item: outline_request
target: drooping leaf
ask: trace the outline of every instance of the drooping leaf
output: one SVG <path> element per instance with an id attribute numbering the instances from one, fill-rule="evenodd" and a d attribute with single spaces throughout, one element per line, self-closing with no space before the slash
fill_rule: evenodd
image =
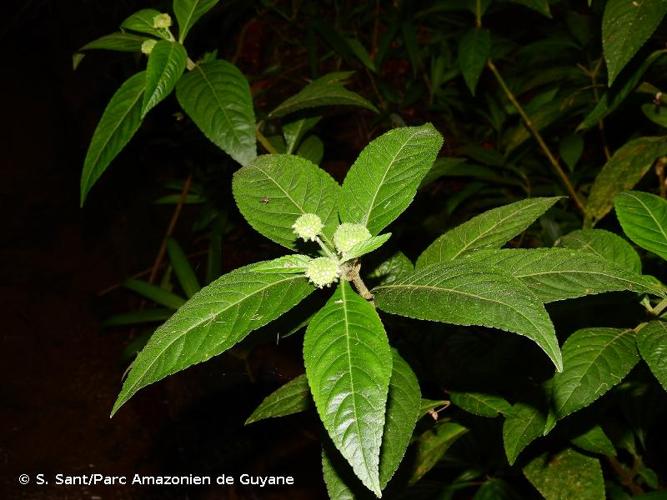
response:
<path id="1" fill-rule="evenodd" d="M 440 236 L 419 256 L 416 266 L 419 269 L 428 265 L 453 260 L 473 251 L 481 249 L 494 249 L 499 248 L 526 229 L 561 198 L 555 197 L 549 198 L 532 198 L 513 203 L 487 211 L 475 217 Z"/>
<path id="2" fill-rule="evenodd" d="M 310 392 L 305 373 L 293 379 L 279 388 L 264 399 L 261 403 L 246 420 L 245 425 L 269 418 L 275 418 L 290 415 L 304 411 L 309 408 L 311 403 L 310 396 Z"/>
<path id="3" fill-rule="evenodd" d="M 154 309 L 145 309 L 141 311 L 137 311 L 128 313 L 122 313 L 111 316 L 101 323 L 104 328 L 139 324 L 162 322 L 170 318 L 174 313 L 173 309 L 156 308 Z"/>
<path id="4" fill-rule="evenodd" d="M 405 127 L 392 130 L 373 140 L 360 154 L 350 169 L 343 183 L 340 212 L 342 222 L 363 224 L 368 228 L 372 235 L 376 235 L 399 216 L 411 203 L 422 179 L 429 170 L 443 143 L 443 138 L 430 123 L 419 127 Z"/>
<path id="5" fill-rule="evenodd" d="M 630 329 L 604 328 L 585 328 L 577 331 L 570 336 L 563 345 L 563 372 L 555 375 L 553 382 L 553 394 L 554 408 L 558 417 L 563 418 L 589 405 L 602 396 L 622 380 L 639 361 L 639 357 L 635 343 L 635 332 Z"/>
<path id="6" fill-rule="evenodd" d="M 121 52 L 140 52 L 143 42 L 149 38 L 129 33 L 121 32 L 115 32 L 101 37 L 88 43 L 80 48 L 79 51 L 92 50 L 109 50 Z"/>
<path id="7" fill-rule="evenodd" d="M 630 191 L 618 195 L 614 201 L 616 214 L 625 234 L 635 243 L 641 247 L 667 260 L 667 201 L 655 195 L 636 191 Z"/>
<path id="8" fill-rule="evenodd" d="M 477 392 L 467 392 L 450 391 L 449 395 L 452 403 L 453 404 L 472 414 L 490 418 L 494 418 L 501 414 L 506 416 L 511 410 L 511 405 L 503 398 L 497 395 Z"/>
<path id="9" fill-rule="evenodd" d="M 653 374 L 667 392 L 667 325 L 661 321 L 651 321 L 640 330 L 637 336 L 637 345 L 641 356 L 647 364 Z"/>
<path id="10" fill-rule="evenodd" d="M 185 253 L 176 240 L 169 238 L 167 242 L 167 249 L 170 261 L 175 273 L 182 288 L 188 298 L 190 298 L 201 289 L 201 287 L 194 271 Z"/>
<path id="11" fill-rule="evenodd" d="M 503 439 L 505 452 L 510 465 L 513 465 L 521 452 L 531 443 L 536 439 L 543 436 L 547 423 L 547 412 L 538 404 L 520 401 L 514 404 L 507 415 L 503 424 Z"/>
<path id="12" fill-rule="evenodd" d="M 611 210 L 614 197 L 621 192 L 633 188 L 650 168 L 656 159 L 667 154 L 667 137 L 643 137 L 629 141 L 616 151 L 597 176 L 593 184 L 586 206 L 586 216 L 593 224 L 600 220 Z"/>
<path id="13" fill-rule="evenodd" d="M 317 165 L 321 163 L 324 153 L 324 145 L 321 139 L 314 135 L 310 135 L 300 145 L 296 153 L 299 156 L 308 160 Z"/>
<path id="14" fill-rule="evenodd" d="M 142 111 L 142 117 L 146 115 L 149 111 L 170 94 L 181 77 L 186 67 L 187 54 L 184 47 L 179 43 L 163 40 L 157 42 L 149 55 L 146 72 L 146 88 L 144 93 Z"/>
<path id="15" fill-rule="evenodd" d="M 179 80 L 176 89 L 176 95 L 181 106 L 207 138 L 228 154 L 241 165 L 246 165 L 256 157 L 255 120 L 253 104 L 248 82 L 235 65 L 222 60 L 216 60 L 199 64 Z"/>
<path id="16" fill-rule="evenodd" d="M 126 18 L 121 25 L 123 29 L 151 35 L 168 41 L 170 38 L 168 29 L 154 28 L 154 19 L 162 13 L 155 9 L 143 9 Z"/>
<path id="17" fill-rule="evenodd" d="M 520 334 L 536 342 L 552 360 L 558 370 L 562 369 L 561 355 L 552 323 L 542 303 L 522 282 L 501 270 L 483 265 L 459 262 L 448 264 L 436 264 L 419 269 L 411 275 L 402 277 L 390 284 L 378 286 L 372 290 L 377 306 L 383 311 L 413 318 L 467 326 L 472 325 L 484 326 Z"/>
<path id="18" fill-rule="evenodd" d="M 130 371 L 112 411 L 112 415 L 141 388 L 195 364 L 205 361 L 225 351 L 240 341 L 249 333 L 265 325 L 289 310 L 311 293 L 313 289 L 304 276 L 296 273 L 276 270 L 270 271 L 265 261 L 240 268 L 219 278 L 196 294 L 154 333 L 147 345 L 139 354 Z M 270 262 L 280 269 L 282 258 Z"/>
<path id="19" fill-rule="evenodd" d="M 608 0 L 605 5 L 602 23 L 602 33 L 603 51 L 607 65 L 609 85 L 613 83 L 620 72 L 639 50 L 654 32 L 667 12 L 667 3 L 662 0 Z"/>
<path id="20" fill-rule="evenodd" d="M 342 281 L 329 301 L 312 319 L 307 329 L 304 340 L 304 358 L 308 380 L 318 413 L 333 443 L 350 465 L 363 484 L 379 497 L 381 493 L 379 469 L 381 443 L 385 424 L 385 412 L 392 367 L 392 356 L 384 329 L 374 306 L 354 292 L 347 281 Z"/>
<path id="21" fill-rule="evenodd" d="M 111 98 L 94 133 L 85 158 L 81 179 L 81 204 L 82 206 L 89 191 L 114 159 L 131 139 L 141 124 L 141 116 L 142 98 L 145 87 L 145 72 L 140 72 L 128 79 Z"/>
<path id="22" fill-rule="evenodd" d="M 632 272 L 641 273 L 641 261 L 639 255 L 627 241 L 621 237 L 609 231 L 598 229 L 583 229 L 574 231 L 559 239 L 556 244 L 563 247 L 588 252 L 608 261 L 617 266 Z"/>
<path id="23" fill-rule="evenodd" d="M 391 237 L 391 233 L 388 233 L 372 237 L 366 240 L 356 244 L 348 251 L 343 253 L 342 260 L 352 260 L 367 254 L 379 248 Z"/>
<path id="24" fill-rule="evenodd" d="M 324 223 L 324 237 L 327 242 L 331 240 L 338 222 L 337 209 L 340 187 L 330 175 L 306 159 L 292 155 L 262 155 L 236 172 L 233 179 L 233 191 L 236 202 L 242 214 L 252 227 L 265 236 L 279 244 L 291 249 L 296 248 L 296 237 L 292 227 L 297 218 L 306 213 L 316 213 Z"/>
<path id="25" fill-rule="evenodd" d="M 586 431 L 571 439 L 571 443 L 583 450 L 592 453 L 608 456 L 616 456 L 616 451 L 614 445 L 599 425 L 595 425 Z"/>
<path id="26" fill-rule="evenodd" d="M 371 103 L 358 94 L 347 89 L 343 86 L 347 83 L 353 72 L 335 72 L 324 76 L 310 83 L 295 95 L 287 99 L 272 111 L 269 115 L 271 117 L 280 117 L 305 109 L 327 106 L 352 106 L 361 107 L 378 113 L 377 108 Z"/>
<path id="27" fill-rule="evenodd" d="M 395 281 L 401 276 L 412 273 L 414 270 L 414 266 L 408 257 L 401 252 L 398 252 L 381 263 L 374 269 L 370 272 L 368 276 L 373 279 L 379 280 L 378 285 L 385 284 L 389 284 Z"/>
<path id="28" fill-rule="evenodd" d="M 316 117 L 304 118 L 285 124 L 283 127 L 283 133 L 286 145 L 286 154 L 292 154 L 300 144 L 301 140 L 305 135 L 308 132 L 321 120 L 321 116 L 314 116 Z"/>
<path id="29" fill-rule="evenodd" d="M 209 11 L 217 4 L 219 0 L 174 0 L 173 5 L 173 10 L 178 21 L 179 33 L 179 42 L 183 43 L 189 31 L 192 27 L 201 17 Z"/>
<path id="30" fill-rule="evenodd" d="M 559 148 L 559 152 L 560 156 L 571 172 L 573 171 L 583 152 L 584 146 L 584 142 L 582 136 L 578 134 L 571 134 L 566 136 L 560 141 Z"/>
<path id="31" fill-rule="evenodd" d="M 132 279 L 128 279 L 123 284 L 123 286 L 156 303 L 169 308 L 175 310 L 182 306 L 185 303 L 185 299 L 160 287 L 142 280 Z"/>
<path id="32" fill-rule="evenodd" d="M 475 95 L 475 90 L 480 76 L 483 70 L 491 50 L 491 39 L 489 31 L 481 28 L 472 28 L 461 38 L 459 46 L 458 61 L 463 77 L 472 95 Z"/>
<path id="33" fill-rule="evenodd" d="M 410 480 L 410 484 L 414 484 L 433 468 L 437 463 L 445 454 L 450 447 L 462 436 L 469 431 L 467 428 L 455 422 L 446 420 L 438 421 L 432 428 L 427 430 L 417 437 L 415 441 L 416 450 L 413 471 Z"/>
<path id="34" fill-rule="evenodd" d="M 547 500 L 564 500 L 568 499 L 587 500 L 605 500 L 605 488 L 603 475 L 599 460 L 595 458 L 587 456 L 568 448 L 554 456 L 546 452 L 534 459 L 523 468 L 524 475 Z"/>

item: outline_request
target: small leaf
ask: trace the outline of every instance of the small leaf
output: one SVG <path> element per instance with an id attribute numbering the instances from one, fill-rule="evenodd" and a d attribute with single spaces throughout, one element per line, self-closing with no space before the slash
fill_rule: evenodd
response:
<path id="1" fill-rule="evenodd" d="M 194 271 L 185 253 L 179 244 L 173 238 L 169 238 L 167 242 L 167 249 L 170 261 L 175 273 L 182 288 L 188 298 L 190 298 L 201 289 L 201 287 Z"/>
<path id="2" fill-rule="evenodd" d="M 664 106 L 657 106 L 653 104 L 648 103 L 641 106 L 641 110 L 646 117 L 654 123 L 667 129 L 667 111 Z"/>
<path id="3" fill-rule="evenodd" d="M 551 19 L 551 14 L 548 0 L 511 0 L 514 2 L 525 6 Z"/>
<path id="4" fill-rule="evenodd" d="M 637 343 L 640 354 L 649 367 L 653 374 L 667 392 L 667 326 L 663 321 L 651 321 L 640 330 L 637 336 Z"/>
<path id="5" fill-rule="evenodd" d="M 310 406 L 310 392 L 305 373 L 293 379 L 279 388 L 263 400 L 246 421 L 245 425 L 269 418 L 273 418 L 291 415 L 297 413 L 307 410 Z"/>
<path id="6" fill-rule="evenodd" d="M 79 49 L 79 51 L 92 50 L 109 50 L 121 52 L 140 52 L 143 42 L 149 38 L 124 32 L 117 32 L 103 36 L 95 40 L 88 43 Z"/>
<path id="7" fill-rule="evenodd" d="M 463 77 L 472 95 L 475 95 L 476 86 L 491 51 L 491 39 L 489 31 L 481 28 L 472 28 L 461 38 L 459 46 L 458 61 Z"/>
<path id="8" fill-rule="evenodd" d="M 310 135 L 302 142 L 296 153 L 299 156 L 308 160 L 317 165 L 319 165 L 322 160 L 324 153 L 324 145 L 321 139 L 314 135 Z"/>
<path id="9" fill-rule="evenodd" d="M 467 428 L 455 422 L 444 420 L 438 422 L 431 428 L 424 432 L 416 438 L 415 443 L 416 452 L 414 462 L 412 475 L 410 479 L 410 484 L 413 484 L 420 480 L 426 473 L 430 471 L 445 454 L 450 447 L 463 435 L 468 432 Z"/>
<path id="10" fill-rule="evenodd" d="M 636 191 L 629 191 L 619 195 L 614 199 L 616 214 L 625 234 L 635 243 L 641 247 L 667 260 L 667 201 L 655 195 Z"/>
<path id="11" fill-rule="evenodd" d="M 174 0 L 173 5 L 173 10 L 177 19 L 179 28 L 179 42 L 183 43 L 189 31 L 197 22 L 201 17 L 209 11 L 217 4 L 219 0 Z"/>
<path id="12" fill-rule="evenodd" d="M 369 278 L 375 279 L 379 280 L 378 285 L 388 284 L 392 283 L 402 276 L 412 273 L 414 270 L 414 266 L 408 257 L 401 252 L 398 252 L 381 263 L 368 274 Z"/>
<path id="13" fill-rule="evenodd" d="M 583 152 L 584 146 L 584 142 L 582 136 L 578 134 L 569 134 L 560 141 L 559 150 L 560 156 L 571 172 L 573 171 Z"/>
<path id="14" fill-rule="evenodd" d="M 351 480 L 349 477 L 344 479 L 339 471 L 343 466 L 339 463 L 334 464 L 330 455 L 335 450 L 328 450 L 323 446 L 322 453 L 322 467 L 323 477 L 326 487 L 328 495 L 330 500 L 355 500 L 355 495 L 351 489 L 347 486 L 345 479 Z"/>
<path id="15" fill-rule="evenodd" d="M 563 346 L 563 372 L 554 376 L 553 389 L 554 408 L 559 419 L 563 418 L 589 405 L 602 396 L 622 380 L 639 361 L 639 357 L 635 343 L 635 332 L 630 329 L 600 328 L 588 328 L 577 331 L 568 338 Z"/>
<path id="16" fill-rule="evenodd" d="M 391 237 L 391 233 L 388 233 L 372 237 L 353 246 L 349 251 L 344 253 L 342 258 L 346 261 L 355 259 L 374 251 L 379 248 Z"/>
<path id="17" fill-rule="evenodd" d="M 526 229 L 558 201 L 558 196 L 549 198 L 531 198 L 493 209 L 483 213 L 447 232 L 434 241 L 419 257 L 416 265 L 417 269 L 432 264 L 453 260 L 475 250 L 499 248 Z"/>
<path id="18" fill-rule="evenodd" d="M 314 116 L 316 117 L 304 118 L 285 124 L 283 127 L 283 133 L 286 145 L 286 154 L 292 154 L 299 145 L 302 139 L 308 131 L 309 131 L 321 120 L 321 116 Z"/>
<path id="19" fill-rule="evenodd" d="M 330 242 L 338 223 L 337 209 L 340 187 L 330 175 L 309 161 L 300 157 L 291 155 L 263 155 L 236 172 L 233 179 L 233 191 L 236 202 L 243 216 L 254 229 L 273 241 L 290 249 L 296 249 L 297 239 L 292 227 L 297 218 L 306 213 L 315 213 L 324 223 L 324 239 Z"/>
<path id="20" fill-rule="evenodd" d="M 153 9 L 143 9 L 126 18 L 121 25 L 121 29 L 129 30 L 141 33 L 152 35 L 166 40 L 170 40 L 169 30 L 156 28 L 154 26 L 154 21 L 155 17 L 161 15 L 160 11 Z"/>
<path id="21" fill-rule="evenodd" d="M 506 416 L 511 410 L 511 405 L 503 398 L 497 395 L 474 392 L 466 392 L 450 391 L 449 395 L 452 403 L 453 404 L 472 414 L 484 417 L 494 418 L 501 414 Z"/>
<path id="22" fill-rule="evenodd" d="M 506 456 L 510 465 L 514 464 L 519 454 L 531 443 L 536 439 L 543 436 L 547 423 L 547 413 L 542 407 L 537 407 L 534 403 L 522 402 L 517 402 L 512 407 L 503 424 L 503 439 Z"/>
<path id="23" fill-rule="evenodd" d="M 616 451 L 614 445 L 599 425 L 596 425 L 585 432 L 571 439 L 571 443 L 583 450 L 592 453 L 608 456 L 616 456 Z"/>
<path id="24" fill-rule="evenodd" d="M 632 246 L 623 238 L 609 231 L 598 229 L 583 229 L 581 230 L 576 230 L 560 238 L 556 243 L 559 246 L 588 252 L 629 271 L 637 273 L 641 273 L 641 261 L 639 256 Z"/>
<path id="25" fill-rule="evenodd" d="M 392 367 L 392 356 L 384 329 L 374 306 L 353 292 L 348 281 L 342 281 L 329 301 L 312 319 L 307 329 L 304 340 L 304 357 L 306 372 L 315 404 L 323 424 L 336 447 L 349 463 L 363 484 L 379 497 L 381 493 L 379 470 L 380 452 L 385 422 L 385 412 Z"/>
<path id="26" fill-rule="evenodd" d="M 128 279 L 123 284 L 123 286 L 156 303 L 169 308 L 175 310 L 182 306 L 186 302 L 183 298 L 168 291 L 158 286 L 154 285 L 142 280 L 132 279 Z"/>
<path id="27" fill-rule="evenodd" d="M 186 66 L 187 54 L 184 47 L 180 44 L 174 42 L 164 41 L 158 41 L 153 48 L 148 59 L 146 74 L 146 87 L 143 100 L 142 113 L 142 117 L 172 92 L 177 82 L 181 78 Z"/>
<path id="28" fill-rule="evenodd" d="M 392 130 L 373 140 L 360 154 L 348 172 L 343 184 L 340 212 L 342 222 L 357 223 L 367 226 L 372 235 L 376 235 L 399 216 L 411 203 L 423 178 L 431 167 L 443 143 L 443 138 L 430 123 L 419 127 L 405 127 Z"/>
<path id="29" fill-rule="evenodd" d="M 363 65 L 373 72 L 376 72 L 376 67 L 368 52 L 361 42 L 355 38 L 345 38 L 345 40 L 348 45 L 350 49 Z"/>
<path id="30" fill-rule="evenodd" d="M 179 80 L 176 89 L 176 95 L 181 106 L 207 138 L 228 154 L 241 165 L 246 165 L 256 157 L 255 120 L 253 104 L 248 82 L 236 66 L 226 61 L 216 60 L 199 64 Z"/>
<path id="31" fill-rule="evenodd" d="M 602 33 L 603 51 L 607 65 L 609 85 L 613 83 L 620 72 L 650 37 L 659 25 L 667 11 L 667 3 L 662 0 L 608 0 L 605 5 L 602 23 Z"/>
<path id="32" fill-rule="evenodd" d="M 142 98 L 145 87 L 145 72 L 140 72 L 128 79 L 111 98 L 94 133 L 85 160 L 81 180 L 81 203 L 82 207 L 89 191 L 113 160 L 129 141 L 138 129 L 141 123 L 141 114 Z"/>

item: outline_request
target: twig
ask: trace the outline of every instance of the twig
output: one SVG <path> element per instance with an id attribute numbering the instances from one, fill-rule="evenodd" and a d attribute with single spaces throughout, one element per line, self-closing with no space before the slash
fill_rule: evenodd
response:
<path id="1" fill-rule="evenodd" d="M 352 282 L 354 286 L 361 296 L 368 301 L 373 301 L 374 297 L 372 293 L 368 289 L 360 276 L 359 272 L 362 265 L 357 261 L 355 261 L 354 264 L 350 265 L 347 269 L 344 276 L 347 280 Z"/>
<path id="2" fill-rule="evenodd" d="M 617 458 L 609 456 L 607 459 L 611 467 L 618 477 L 622 485 L 626 487 L 634 495 L 642 495 L 644 492 L 640 485 L 636 484 L 634 481 L 635 476 L 637 475 L 637 471 L 641 464 L 635 456 L 632 469 L 629 469 L 619 462 Z"/>
<path id="3" fill-rule="evenodd" d="M 258 122 L 256 129 L 256 137 L 260 143 L 268 153 L 273 154 L 278 154 L 278 152 L 270 142 L 263 134 L 260 129 L 263 122 Z"/>

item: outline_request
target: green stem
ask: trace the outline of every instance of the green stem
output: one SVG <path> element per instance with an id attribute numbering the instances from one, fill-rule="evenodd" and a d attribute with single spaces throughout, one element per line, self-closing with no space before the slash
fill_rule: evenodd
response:
<path id="1" fill-rule="evenodd" d="M 275 148 L 270 142 L 263 134 L 260 129 L 263 122 L 258 122 L 256 129 L 256 138 L 267 152 L 271 154 L 278 154 L 278 152 Z"/>

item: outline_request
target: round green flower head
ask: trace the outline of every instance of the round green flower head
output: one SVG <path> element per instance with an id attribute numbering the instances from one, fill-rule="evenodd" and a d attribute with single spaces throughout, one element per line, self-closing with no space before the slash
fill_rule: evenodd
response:
<path id="1" fill-rule="evenodd" d="M 305 273 L 306 277 L 316 286 L 320 288 L 331 285 L 337 281 L 340 275 L 340 269 L 337 261 L 329 257 L 321 257 L 311 260 L 309 263 Z"/>
<path id="2" fill-rule="evenodd" d="M 300 238 L 306 241 L 315 241 L 321 232 L 324 226 L 319 216 L 311 213 L 306 213 L 299 217 L 292 226 L 295 234 Z"/>
<path id="3" fill-rule="evenodd" d="M 157 15 L 153 18 L 153 27 L 157 29 L 168 29 L 172 24 L 172 20 L 170 15 L 166 13 L 162 13 Z"/>
<path id="4" fill-rule="evenodd" d="M 371 234 L 365 226 L 361 224 L 343 223 L 337 229 L 333 236 L 335 245 L 337 250 L 342 253 L 348 252 L 357 244 L 371 238 Z"/>
<path id="5" fill-rule="evenodd" d="M 152 51 L 157 42 L 158 41 L 150 39 L 144 41 L 141 46 L 141 52 L 147 55 L 149 55 Z"/>

